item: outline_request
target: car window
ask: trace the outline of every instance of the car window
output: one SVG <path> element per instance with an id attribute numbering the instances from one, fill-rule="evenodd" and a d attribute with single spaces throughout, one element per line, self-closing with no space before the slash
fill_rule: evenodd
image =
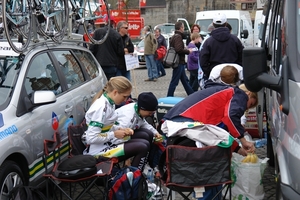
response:
<path id="1" fill-rule="evenodd" d="M 24 84 L 28 95 L 34 91 L 45 90 L 52 90 L 55 94 L 59 94 L 61 92 L 60 88 L 60 84 L 58 78 L 56 70 L 55 70 L 51 61 L 47 53 L 43 53 L 34 57 L 31 61 L 29 65 L 26 77 L 25 84 Z"/>
<path id="2" fill-rule="evenodd" d="M 54 56 L 55 56 L 58 61 L 60 68 L 67 82 L 68 88 L 69 89 L 73 88 L 77 86 L 85 81 L 84 76 L 82 72 L 81 68 L 75 57 L 74 57 L 70 51 L 53 51 Z"/>
<path id="3" fill-rule="evenodd" d="M 91 79 L 92 79 L 96 78 L 99 74 L 99 70 L 97 65 L 97 61 L 94 58 L 91 53 L 79 50 L 73 50 L 73 51 L 78 59 L 82 62 L 87 72 Z"/>

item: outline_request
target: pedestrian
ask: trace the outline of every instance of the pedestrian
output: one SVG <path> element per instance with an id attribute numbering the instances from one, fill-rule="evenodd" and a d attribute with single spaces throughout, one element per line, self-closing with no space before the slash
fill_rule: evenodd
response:
<path id="1" fill-rule="evenodd" d="M 199 88 L 202 89 L 204 88 L 205 82 L 205 81 L 209 78 L 205 76 L 200 63 L 200 53 L 199 56 L 199 61 L 198 65 L 199 63 L 198 74 L 198 80 Z M 207 28 L 207 33 L 202 42 L 200 48 L 200 52 L 201 52 L 203 45 L 208 38 L 209 38 L 211 33 L 215 28 L 211 22 Z"/>
<path id="2" fill-rule="evenodd" d="M 199 60 L 199 56 L 200 52 L 196 44 L 199 43 L 201 37 L 199 33 L 196 32 L 191 35 L 191 38 L 192 40 L 188 45 L 189 50 L 190 48 L 194 50 L 188 55 L 188 59 L 187 68 L 190 73 L 190 77 L 189 82 L 190 85 L 194 91 L 198 91 L 199 86 L 198 81 L 198 74 L 199 64 L 198 66 Z"/>
<path id="3" fill-rule="evenodd" d="M 145 26 L 143 30 L 145 31 L 144 46 L 144 54 L 146 62 L 146 65 L 148 73 L 148 78 L 144 80 L 147 81 L 152 81 L 156 82 L 158 77 L 158 73 L 156 64 L 154 56 L 157 48 L 157 41 L 153 33 L 150 32 L 150 28 L 149 26 Z"/>
<path id="4" fill-rule="evenodd" d="M 191 37 L 193 33 L 197 33 L 201 34 L 200 33 L 201 29 L 199 25 L 198 24 L 194 24 L 193 26 L 192 24 L 191 31 L 191 36 L 189 37 L 187 37 L 186 41 L 186 45 L 187 47 L 192 40 Z M 198 43 L 195 44 L 199 50 L 203 39 L 201 35 L 199 36 L 201 36 L 201 38 Z"/>
<path id="5" fill-rule="evenodd" d="M 166 50 L 167 49 L 167 45 L 165 37 L 162 35 L 161 34 L 161 30 L 160 28 L 156 28 L 155 31 L 155 35 L 158 45 L 157 44 L 157 49 L 158 49 L 162 46 L 164 46 Z M 166 75 L 166 73 L 163 65 L 162 60 L 160 60 L 156 59 L 157 70 L 158 72 L 158 77 L 162 77 Z"/>
<path id="6" fill-rule="evenodd" d="M 168 89 L 167 96 L 174 96 L 174 93 L 177 86 L 180 80 L 188 96 L 194 92 L 189 83 L 188 80 L 187 76 L 185 72 L 186 64 L 185 59 L 185 55 L 187 55 L 192 52 L 192 49 L 186 49 L 184 46 L 183 40 L 184 34 L 183 35 L 184 28 L 184 24 L 179 21 L 175 23 L 175 33 L 172 37 L 171 39 L 170 46 L 174 48 L 179 57 L 179 62 L 178 67 L 174 68 L 172 72 L 172 76 Z"/>
<path id="7" fill-rule="evenodd" d="M 231 34 L 229 29 L 226 27 L 227 19 L 224 13 L 219 13 L 214 16 L 213 20 L 213 24 L 215 28 L 211 33 L 211 37 L 208 38 L 203 45 L 200 54 L 200 65 L 206 77 L 209 77 L 212 68 L 219 64 L 226 63 L 234 63 L 242 65 L 242 51 L 244 47 L 240 41 L 237 36 Z"/>
<path id="8" fill-rule="evenodd" d="M 106 77 L 108 81 L 111 77 L 115 77 L 117 73 L 117 68 L 119 63 L 119 59 L 117 59 L 121 56 L 124 56 L 124 48 L 122 39 L 120 34 L 115 30 L 111 27 L 104 26 L 99 28 L 94 31 L 93 38 L 97 40 L 98 40 L 102 39 L 105 34 L 108 30 L 107 30 L 109 27 L 109 34 L 106 40 L 101 44 L 90 44 L 89 48 L 100 64 L 106 76 Z"/>
<path id="9" fill-rule="evenodd" d="M 122 76 L 119 76 L 110 78 L 103 90 L 103 91 L 100 97 L 96 99 L 86 113 L 85 117 L 88 128 L 84 134 L 83 140 L 88 146 L 83 153 L 95 156 L 97 159 L 101 156 L 109 158 L 113 157 L 117 157 L 119 161 L 123 161 L 133 157 L 131 165 L 143 170 L 145 162 L 150 146 L 145 140 L 137 139 L 133 139 L 127 140 L 134 134 L 133 130 L 128 127 L 121 127 L 117 125 L 117 115 L 115 111 L 115 105 L 120 104 L 126 100 L 132 91 L 132 86 L 129 80 Z"/>
<path id="10" fill-rule="evenodd" d="M 129 36 L 128 35 L 128 23 L 125 21 L 119 21 L 117 25 L 117 30 L 119 33 L 121 35 L 124 48 L 124 54 L 126 55 L 134 52 L 134 46 Z M 127 70 L 124 56 L 119 56 L 119 63 L 117 73 L 116 75 L 119 76 L 124 76 L 129 80 L 131 80 L 130 73 L 130 72 L 131 71 Z"/>

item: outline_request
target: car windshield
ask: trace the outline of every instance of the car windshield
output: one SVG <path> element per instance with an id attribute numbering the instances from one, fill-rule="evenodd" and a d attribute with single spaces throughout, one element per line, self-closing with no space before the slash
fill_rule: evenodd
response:
<path id="1" fill-rule="evenodd" d="M 160 28 L 161 30 L 161 34 L 174 34 L 175 28 L 175 24 L 159 24 L 161 25 L 156 25 L 155 28 Z"/>
<path id="2" fill-rule="evenodd" d="M 11 95 L 11 93 L 15 84 L 15 81 L 17 77 L 17 72 L 19 71 L 17 65 L 18 61 L 18 57 L 3 57 L 5 58 L 0 58 L 0 107 L 6 102 L 8 101 Z"/>
<path id="3" fill-rule="evenodd" d="M 207 33 L 207 29 L 208 27 L 212 22 L 214 20 L 210 19 L 204 19 L 202 20 L 197 20 L 196 23 L 197 24 L 200 26 L 201 30 L 200 34 L 202 35 L 206 35 Z M 232 34 L 237 36 L 238 34 L 238 20 L 236 19 L 227 19 L 227 22 L 231 25 L 232 29 L 231 34 L 232 32 Z"/>

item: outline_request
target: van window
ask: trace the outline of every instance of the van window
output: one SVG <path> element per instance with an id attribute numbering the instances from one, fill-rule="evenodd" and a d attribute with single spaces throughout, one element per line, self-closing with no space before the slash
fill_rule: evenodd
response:
<path id="1" fill-rule="evenodd" d="M 299 59 L 300 55 L 300 12 L 296 12 L 298 13 L 296 17 L 296 25 L 297 27 L 296 29 L 297 33 L 296 31 L 297 41 L 298 57 Z M 300 0 L 298 0 L 297 6 L 298 5 L 300 5 Z M 298 9 L 299 10 L 300 10 L 299 6 Z"/>
<path id="2" fill-rule="evenodd" d="M 197 24 L 200 26 L 201 30 L 201 34 L 207 34 L 207 29 L 209 25 L 213 22 L 213 19 L 200 19 L 202 20 L 197 20 L 196 23 Z M 231 34 L 238 36 L 239 32 L 239 28 L 238 19 L 227 19 L 227 23 L 231 24 L 232 30 Z"/>

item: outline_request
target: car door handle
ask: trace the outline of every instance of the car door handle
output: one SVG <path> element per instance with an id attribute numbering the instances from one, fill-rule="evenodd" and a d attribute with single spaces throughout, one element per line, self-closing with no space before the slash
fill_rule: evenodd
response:
<path id="1" fill-rule="evenodd" d="M 67 106 L 65 110 L 65 113 L 69 113 L 73 110 L 73 106 Z"/>
<path id="2" fill-rule="evenodd" d="M 97 93 L 96 92 L 92 92 L 91 94 L 91 98 L 93 98 Z"/>

